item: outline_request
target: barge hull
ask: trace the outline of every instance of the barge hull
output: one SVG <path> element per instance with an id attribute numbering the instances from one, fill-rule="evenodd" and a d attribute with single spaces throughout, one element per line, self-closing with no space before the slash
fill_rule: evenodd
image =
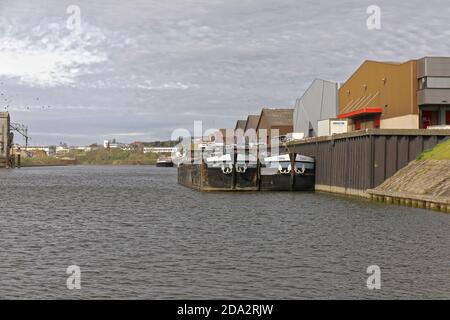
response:
<path id="1" fill-rule="evenodd" d="M 235 189 L 237 191 L 258 191 L 259 189 L 258 173 L 258 169 L 259 168 L 256 167 L 252 168 L 247 168 L 245 172 L 244 173 L 236 172 Z"/>
<path id="2" fill-rule="evenodd" d="M 260 180 L 260 191 L 290 191 L 293 189 L 291 188 L 292 182 L 292 177 L 291 175 L 281 174 L 275 174 L 273 175 L 261 175 Z"/>

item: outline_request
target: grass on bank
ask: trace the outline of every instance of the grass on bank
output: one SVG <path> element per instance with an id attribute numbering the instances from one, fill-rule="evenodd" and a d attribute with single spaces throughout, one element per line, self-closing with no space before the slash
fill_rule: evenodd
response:
<path id="1" fill-rule="evenodd" d="M 113 149 L 109 150 L 105 149 L 100 149 L 93 151 L 86 152 L 80 151 L 72 151 L 64 155 L 64 158 L 70 158 L 75 159 L 77 165 L 154 165 L 157 159 L 160 155 L 152 153 L 145 153 L 134 151 L 128 151 Z M 35 157 L 31 158 L 21 158 L 21 166 L 25 167 L 30 166 L 48 166 L 65 165 L 66 163 L 64 160 L 56 157 Z"/>
<path id="2" fill-rule="evenodd" d="M 115 149 L 100 149 L 95 151 L 85 152 L 72 152 L 64 156 L 71 158 L 75 158 L 77 163 L 83 165 L 154 165 L 158 157 L 158 154 L 149 153 L 143 154 L 145 153 L 134 151 L 127 151 Z"/>
<path id="3" fill-rule="evenodd" d="M 22 157 L 21 160 L 21 166 L 24 167 L 46 166 L 60 166 L 64 165 L 64 162 L 60 159 L 52 157 L 40 157 L 26 158 Z"/>
<path id="4" fill-rule="evenodd" d="M 420 160 L 426 160 L 430 159 L 439 160 L 450 160 L 450 139 L 447 140 L 435 146 L 433 149 L 425 151 L 420 155 L 419 155 L 417 159 Z"/>

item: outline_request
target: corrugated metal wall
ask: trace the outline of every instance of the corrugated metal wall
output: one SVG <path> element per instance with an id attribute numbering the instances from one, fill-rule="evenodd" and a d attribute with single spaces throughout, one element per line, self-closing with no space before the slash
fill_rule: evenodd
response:
<path id="1" fill-rule="evenodd" d="M 404 134 L 382 134 L 380 129 L 377 134 L 363 133 L 359 135 L 349 135 L 345 137 L 332 139 L 312 139 L 310 143 L 293 144 L 288 148 L 292 151 L 301 154 L 316 157 L 316 185 L 323 185 L 363 191 L 378 186 L 397 171 L 405 166 L 425 150 L 430 149 L 450 136 L 439 134 L 434 135 L 426 134 L 422 135 Z"/>
<path id="2" fill-rule="evenodd" d="M 305 134 L 305 138 L 309 136 L 310 124 L 316 137 L 318 133 L 318 121 L 323 119 L 336 118 L 338 113 L 338 84 L 333 82 L 319 79 L 316 79 L 306 91 L 302 97 L 296 100 L 296 104 L 294 110 L 294 132 L 300 132 Z"/>

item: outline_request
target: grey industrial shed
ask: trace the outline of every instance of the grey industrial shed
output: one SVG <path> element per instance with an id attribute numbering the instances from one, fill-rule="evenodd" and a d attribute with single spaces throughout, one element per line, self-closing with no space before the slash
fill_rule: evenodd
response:
<path id="1" fill-rule="evenodd" d="M 299 133 L 304 133 L 305 137 L 312 137 L 317 136 L 318 128 L 318 121 L 336 117 L 338 113 L 338 83 L 320 79 L 316 79 L 305 92 L 302 97 L 296 100 L 296 104 L 294 110 L 294 132 Z"/>

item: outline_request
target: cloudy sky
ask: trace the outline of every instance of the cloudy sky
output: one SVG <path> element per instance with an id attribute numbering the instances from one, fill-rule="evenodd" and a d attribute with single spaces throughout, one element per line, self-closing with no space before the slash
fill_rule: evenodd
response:
<path id="1" fill-rule="evenodd" d="M 417 0 L 403 1 L 381 0 L 191 0 L 69 0 L 0 0 L 0 109 L 10 111 L 13 122 L 23 123 L 29 126 L 33 144 L 57 144 L 62 141 L 71 144 L 87 144 L 114 137 L 123 142 L 168 139 L 175 128 L 192 128 L 194 120 L 203 120 L 204 127 L 233 127 L 236 120 L 258 112 L 262 106 L 290 107 L 316 77 L 344 82 L 365 59 L 400 61 L 429 55 L 450 56 L 450 3 L 446 0 Z M 366 8 L 377 4 L 381 9 L 381 30 L 368 30 Z M 73 11 L 69 10 L 71 5 L 80 7 L 80 29 L 74 28 Z"/>

